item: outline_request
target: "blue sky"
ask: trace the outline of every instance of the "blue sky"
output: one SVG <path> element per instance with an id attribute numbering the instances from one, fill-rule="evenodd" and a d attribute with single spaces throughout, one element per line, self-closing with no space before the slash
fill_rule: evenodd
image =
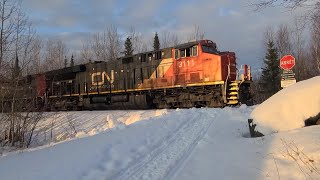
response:
<path id="1" fill-rule="evenodd" d="M 194 29 L 194 25 L 198 25 L 205 34 L 205 38 L 210 39 L 216 42 L 220 50 L 231 51 L 236 52 L 239 64 L 247 63 L 257 67 L 261 65 L 264 54 L 263 39 L 263 33 L 268 26 L 277 26 L 282 23 L 291 24 L 295 15 L 299 15 L 304 10 L 299 10 L 292 12 L 282 8 L 269 8 L 259 12 L 254 12 L 252 7 L 248 7 L 248 1 L 244 0 L 178 0 L 174 1 L 164 0 L 136 0 L 132 1 L 126 0 L 56 0 L 49 1 L 36 0 L 23 0 L 23 6 L 37 30 L 42 37 L 59 38 L 65 41 L 69 47 L 70 51 L 79 51 L 83 42 L 93 33 L 103 31 L 107 26 L 112 24 L 117 26 L 124 36 L 129 31 L 130 27 L 133 27 L 147 38 L 152 38 L 154 32 L 158 32 L 161 36 L 161 31 L 167 31 L 178 34 L 179 38 L 183 41 L 188 38 Z"/>

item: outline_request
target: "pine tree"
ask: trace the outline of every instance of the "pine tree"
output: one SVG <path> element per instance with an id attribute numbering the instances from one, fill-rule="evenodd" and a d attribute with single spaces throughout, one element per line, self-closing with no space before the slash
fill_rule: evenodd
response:
<path id="1" fill-rule="evenodd" d="M 70 67 L 73 67 L 74 65 L 74 58 L 73 54 L 72 54 L 70 62 Z"/>
<path id="2" fill-rule="evenodd" d="M 127 37 L 126 41 L 125 42 L 125 53 L 124 51 L 126 57 L 127 56 L 133 55 L 133 49 L 132 45 L 131 38 Z"/>
<path id="3" fill-rule="evenodd" d="M 154 38 L 154 42 L 153 46 L 155 51 L 161 50 L 160 49 L 160 45 L 159 38 L 157 32 L 156 33 Z"/>
<path id="4" fill-rule="evenodd" d="M 19 78 L 18 77 L 20 74 L 21 69 L 19 65 L 19 59 L 17 54 L 16 52 L 16 56 L 13 69 L 12 76 L 13 74 L 13 79 Z"/>
<path id="5" fill-rule="evenodd" d="M 65 55 L 64 64 L 65 69 L 66 68 L 68 64 L 68 61 L 66 56 Z"/>
<path id="6" fill-rule="evenodd" d="M 264 65 L 266 65 L 262 69 L 261 84 L 264 90 L 265 94 L 267 98 L 271 96 L 280 90 L 280 73 L 279 62 L 278 53 L 274 43 L 273 40 L 269 40 L 268 44 L 267 45 L 267 52 L 265 56 Z"/>

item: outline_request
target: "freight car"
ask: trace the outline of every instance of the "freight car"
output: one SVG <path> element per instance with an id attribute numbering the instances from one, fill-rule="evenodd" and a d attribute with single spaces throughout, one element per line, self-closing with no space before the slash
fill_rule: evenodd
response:
<path id="1" fill-rule="evenodd" d="M 51 110 L 66 110 L 97 109 L 101 108 L 106 109 L 135 109 L 158 108 L 179 108 L 202 107 L 223 107 L 228 105 L 251 104 L 252 99 L 250 93 L 251 75 L 249 66 L 245 65 L 243 67 L 241 78 L 238 79 L 239 71 L 236 66 L 236 57 L 234 52 L 222 52 L 218 51 L 215 43 L 210 40 L 200 40 L 179 45 L 174 47 L 132 55 L 105 62 L 106 61 L 97 61 L 35 75 L 37 98 L 37 104 Z"/>

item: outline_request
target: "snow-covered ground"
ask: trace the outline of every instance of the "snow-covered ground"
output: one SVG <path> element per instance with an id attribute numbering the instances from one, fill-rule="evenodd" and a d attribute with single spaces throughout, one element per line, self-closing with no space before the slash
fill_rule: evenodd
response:
<path id="1" fill-rule="evenodd" d="M 111 179 L 144 180 L 155 179 L 191 180 L 196 179 L 289 179 L 320 179 L 320 126 L 316 126 L 301 128 L 305 119 L 320 112 L 320 77 L 316 77 L 299 83 L 281 91 L 260 105 L 253 107 L 242 106 L 238 108 L 212 109 L 208 108 L 194 109 L 131 111 L 96 111 L 45 113 L 45 119 L 40 122 L 31 145 L 33 148 L 24 151 L 4 152 L 0 156 L 0 180 L 21 180 L 66 179 L 70 180 Z M 266 136 L 258 138 L 249 138 L 247 119 L 253 117 L 258 129 L 267 130 Z M 290 105 L 290 109 L 285 108 Z"/>
<path id="2" fill-rule="evenodd" d="M 254 107 L 241 106 L 240 108 L 209 109 L 210 108 L 194 109 L 131 111 L 62 112 L 57 114 L 47 114 L 48 118 L 41 127 L 53 123 L 53 128 L 49 128 L 45 131 L 38 129 L 37 141 L 33 141 L 33 147 L 43 143 L 45 145 L 24 151 L 7 153 L 0 156 L 0 180 L 7 180 L 22 179 L 26 180 L 59 179 L 131 179 L 173 179 L 177 180 L 188 179 L 320 179 L 320 126 L 315 126 L 274 134 L 259 138 L 248 138 L 248 130 L 247 121 Z"/>
<path id="3" fill-rule="evenodd" d="M 31 145 L 34 146 L 44 145 L 49 143 L 62 141 L 69 140 L 75 137 L 80 137 L 91 136 L 107 130 L 115 126 L 122 125 L 129 125 L 138 121 L 149 119 L 151 117 L 156 117 L 165 114 L 168 110 L 164 109 L 164 110 L 133 111 L 132 110 L 124 111 L 96 111 L 74 112 L 52 112 L 44 114 L 45 119 L 39 123 L 38 127 L 36 131 L 34 140 Z"/>
<path id="4" fill-rule="evenodd" d="M 305 125 L 304 121 L 309 118 L 318 115 L 320 112 L 320 76 L 316 76 L 307 80 L 299 82 L 284 89 L 283 89 L 265 101 L 261 104 L 252 112 L 251 117 L 258 125 L 256 129 L 264 134 L 268 134 L 276 132 L 285 131 L 291 130 L 304 127 Z"/>

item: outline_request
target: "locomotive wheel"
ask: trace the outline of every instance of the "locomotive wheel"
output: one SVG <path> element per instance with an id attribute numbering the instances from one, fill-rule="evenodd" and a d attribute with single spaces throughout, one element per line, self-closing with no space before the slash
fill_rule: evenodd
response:
<path id="1" fill-rule="evenodd" d="M 53 104 L 50 106 L 50 111 L 54 111 L 53 112 L 57 111 L 57 110 Z"/>
<path id="2" fill-rule="evenodd" d="M 82 111 L 83 110 L 83 106 L 77 106 L 76 110 L 78 111 Z"/>

